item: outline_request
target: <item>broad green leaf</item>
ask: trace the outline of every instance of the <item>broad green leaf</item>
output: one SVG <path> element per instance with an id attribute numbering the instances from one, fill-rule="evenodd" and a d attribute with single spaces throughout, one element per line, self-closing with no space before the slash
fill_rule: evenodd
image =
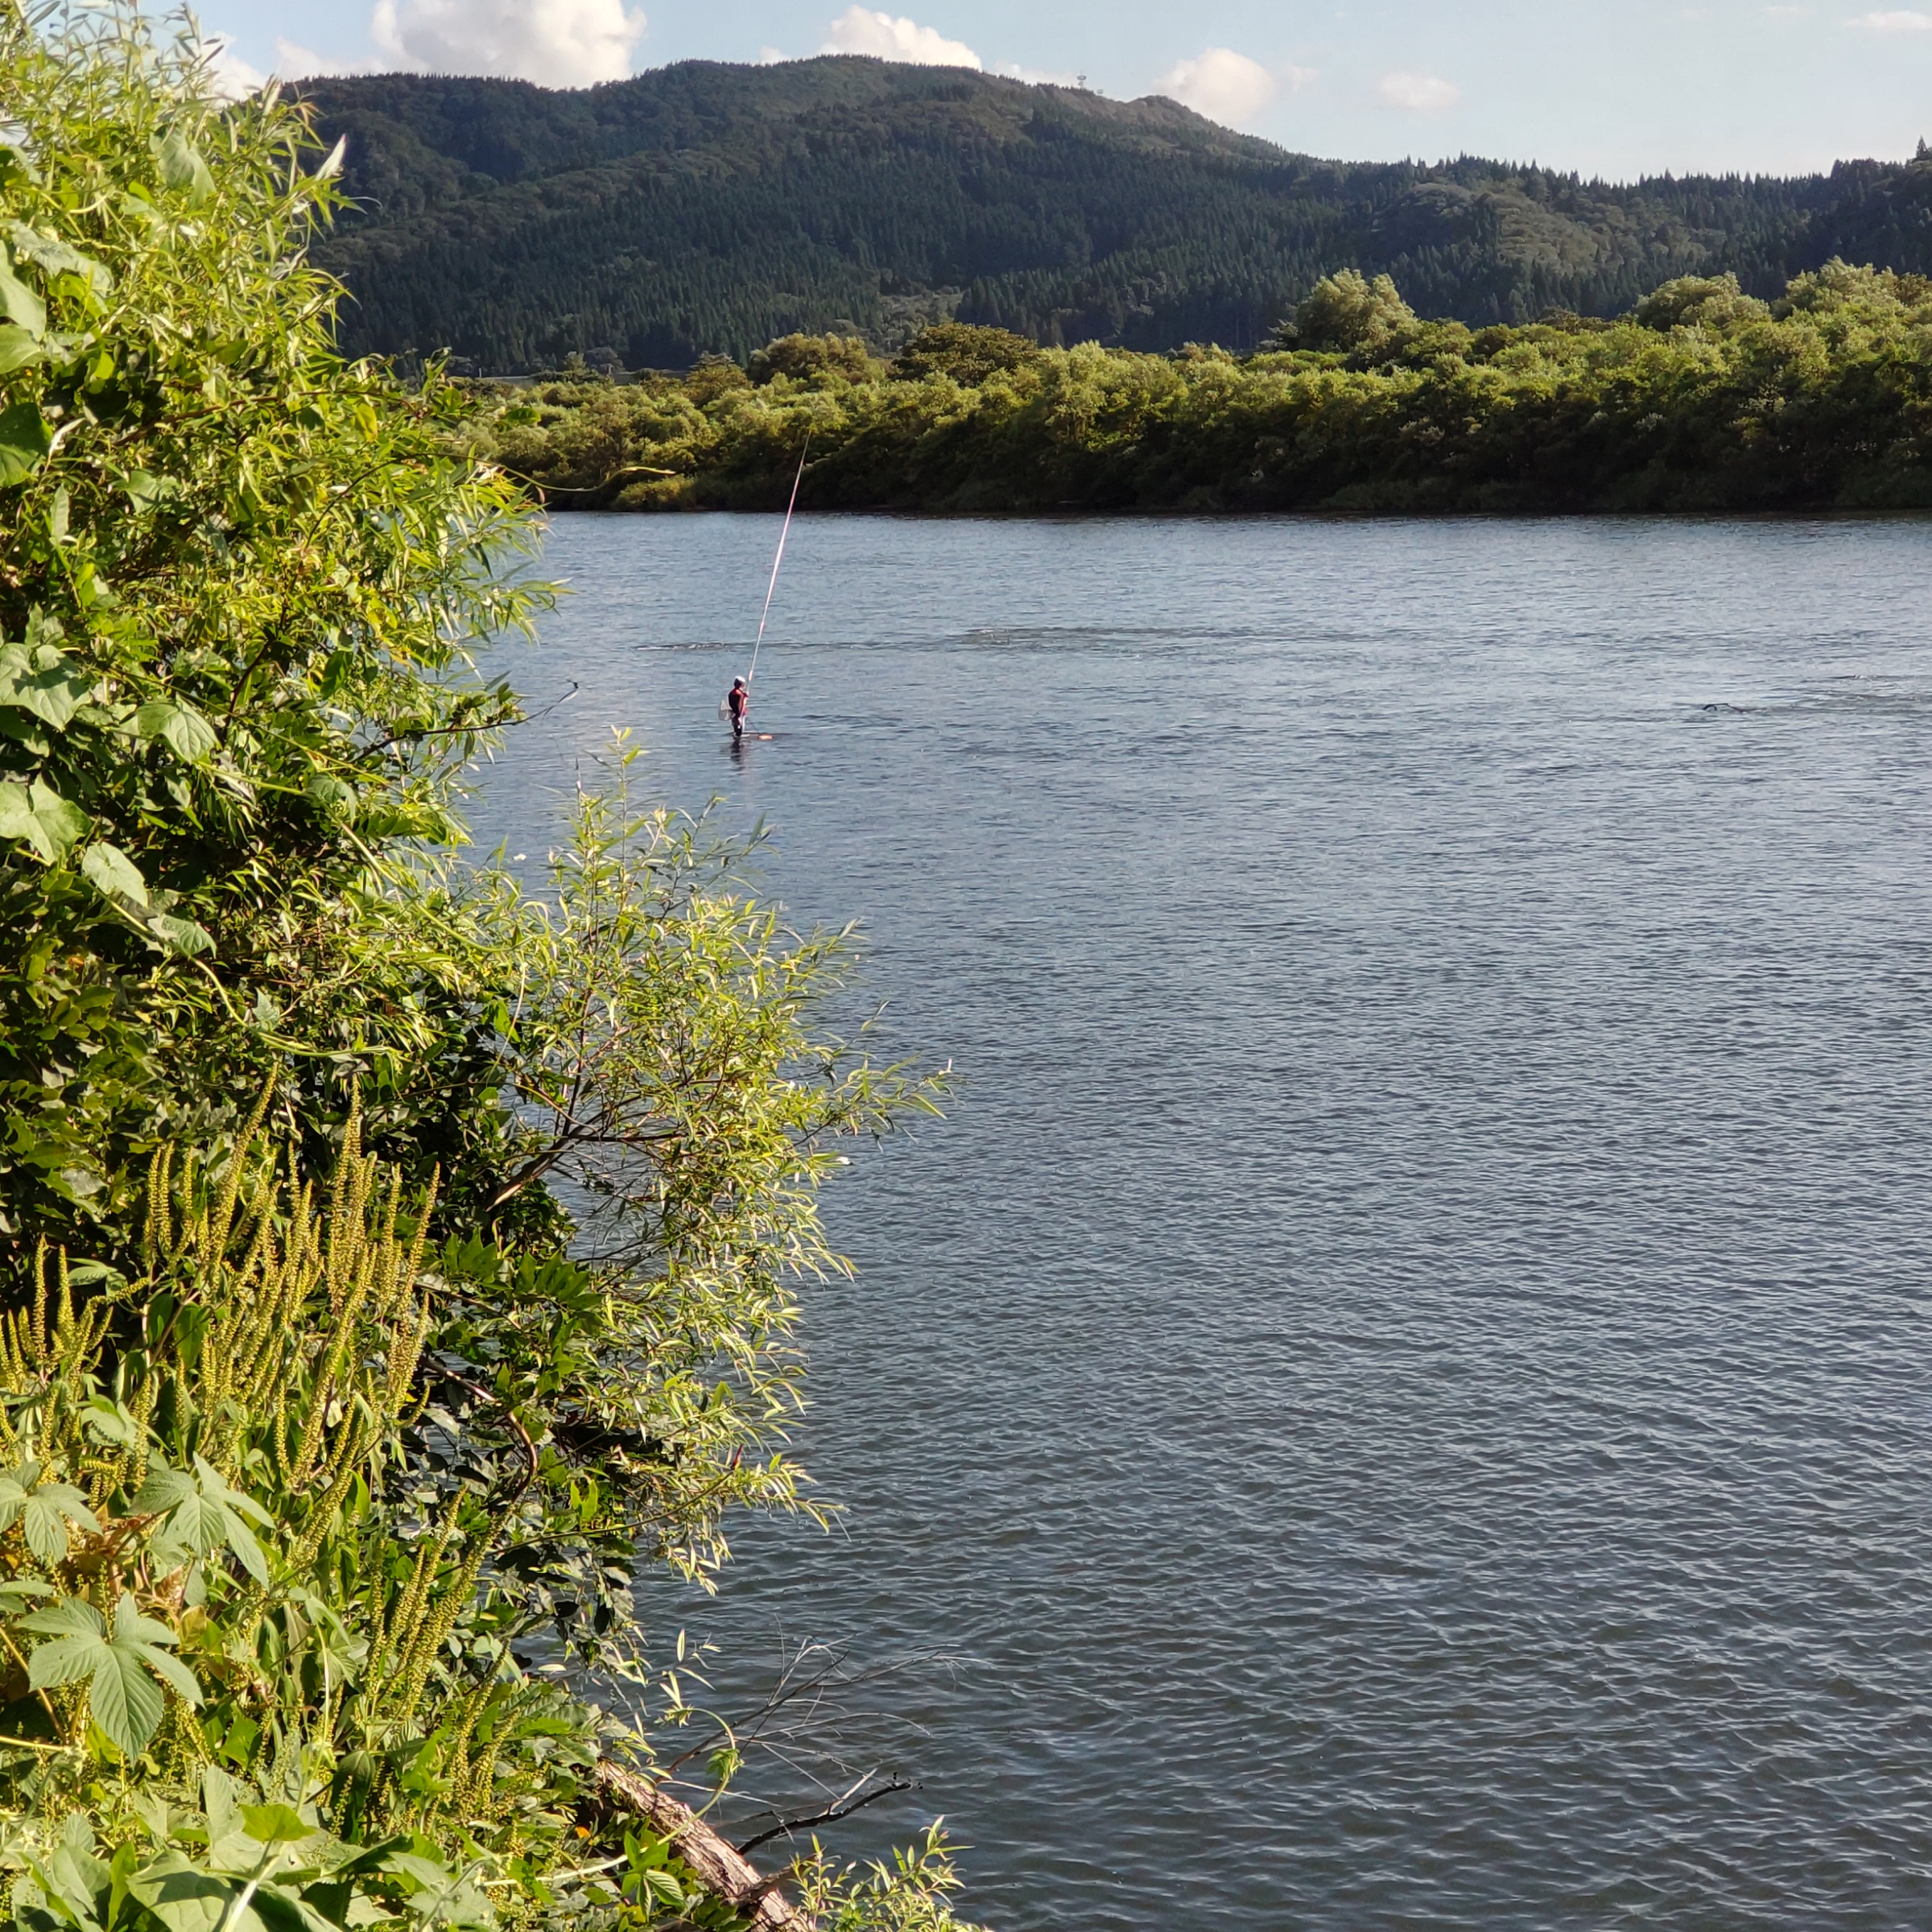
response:
<path id="1" fill-rule="evenodd" d="M 0 487 L 12 487 L 26 481 L 39 467 L 51 446 L 51 431 L 37 402 L 23 399 L 0 410 Z"/>
<path id="2" fill-rule="evenodd" d="M 246 1831 L 262 1846 L 299 1843 L 320 1835 L 320 1827 L 303 1820 L 296 1811 L 285 1804 L 242 1806 L 242 1814 Z"/>
<path id="3" fill-rule="evenodd" d="M 26 840 L 45 863 L 57 863 L 87 828 L 86 817 L 38 779 L 25 787 L 14 782 L 0 782 L 0 837 Z"/>
<path id="4" fill-rule="evenodd" d="M 138 867 L 118 847 L 102 840 L 88 847 L 80 856 L 80 870 L 103 894 L 111 899 L 126 898 L 145 908 L 148 898 L 146 883 Z"/>
<path id="5" fill-rule="evenodd" d="M 488 1928 L 496 1926 L 495 1913 L 486 1896 L 463 1877 L 436 1862 L 414 1853 L 398 1852 L 383 1860 L 384 1868 L 408 1880 L 417 1888 L 407 1900 L 410 1912 L 425 1924 Z"/>
<path id="6" fill-rule="evenodd" d="M 43 235 L 19 221 L 6 222 L 5 231 L 17 259 L 31 262 L 48 274 L 68 274 L 78 276 L 97 297 L 110 293 L 114 282 L 110 271 L 101 263 L 58 239 Z"/>
<path id="7" fill-rule="evenodd" d="M 220 1932 L 238 1897 L 242 1885 L 236 1880 L 196 1868 L 179 1851 L 170 1850 L 136 1871 L 129 1881 L 129 1892 L 158 1919 L 167 1932 Z"/>
<path id="8" fill-rule="evenodd" d="M 191 1672 L 165 1648 L 175 1641 L 168 1626 L 141 1615 L 131 1596 L 123 1593 L 117 1609 L 111 1637 L 101 1615 L 83 1600 L 68 1598 L 22 1620 L 22 1628 L 51 1639 L 36 1648 L 29 1659 L 29 1687 L 38 1690 L 60 1683 L 87 1682 L 89 1690 L 89 1714 L 95 1725 L 126 1759 L 138 1757 L 158 1728 L 165 1706 L 157 1676 L 192 1705 L 200 1703 L 200 1686 Z"/>
<path id="9" fill-rule="evenodd" d="M 87 701 L 95 683 L 53 646 L 0 645 L 0 704 L 26 710 L 56 730 L 65 730 L 78 706 Z"/>
<path id="10" fill-rule="evenodd" d="M 153 1467 L 133 1504 L 138 1513 L 167 1512 L 167 1521 L 153 1547 L 153 1561 L 163 1571 L 178 1567 L 192 1555 L 206 1556 L 225 1546 L 256 1581 L 266 1583 L 269 1575 L 266 1558 L 246 1519 L 251 1517 L 265 1525 L 272 1520 L 250 1499 L 229 1488 L 212 1466 L 197 1455 L 193 1474 L 158 1463 Z"/>
<path id="11" fill-rule="evenodd" d="M 157 477 L 144 469 L 136 469 L 124 479 L 122 487 L 137 506 L 147 510 L 183 494 L 182 486 L 178 479 L 170 477 Z"/>
<path id="12" fill-rule="evenodd" d="M 0 838 L 28 840 L 40 849 L 38 825 L 34 818 L 27 786 L 16 782 L 0 781 Z M 43 859 L 51 856 L 43 850 L 40 852 Z"/>
<path id="13" fill-rule="evenodd" d="M 81 1419 L 89 1434 L 97 1440 L 131 1448 L 139 1448 L 147 1434 L 140 1422 L 125 1406 L 104 1394 L 95 1393 L 81 1412 Z"/>
<path id="14" fill-rule="evenodd" d="M 161 179 L 164 185 L 175 191 L 185 192 L 191 207 L 200 207 L 213 192 L 213 180 L 204 159 L 179 130 L 171 131 L 160 144 L 158 155 Z"/>
<path id="15" fill-rule="evenodd" d="M 307 796 L 332 819 L 344 824 L 353 823 L 357 813 L 357 794 L 351 786 L 341 780 L 328 774 L 317 774 L 310 779 L 304 788 Z"/>
<path id="16" fill-rule="evenodd" d="M 69 1545 L 68 1524 L 97 1532 L 100 1527 L 79 1488 L 60 1482 L 43 1482 L 41 1465 L 28 1461 L 0 1476 L 0 1531 L 10 1528 L 19 1520 L 29 1548 L 40 1561 L 51 1564 L 66 1558 Z"/>
<path id="17" fill-rule="evenodd" d="M 108 1889 L 110 1876 L 108 1866 L 95 1855 L 93 1830 L 82 1812 L 70 1812 L 63 1825 L 60 1839 L 47 1862 L 43 1876 L 52 1880 L 60 1898 L 82 1922 L 98 1922 L 97 1902 L 101 1894 Z"/>
<path id="18" fill-rule="evenodd" d="M 142 704 L 135 712 L 136 731 L 144 738 L 159 737 L 186 762 L 196 765 L 204 761 L 218 745 L 219 739 L 214 726 L 199 712 L 172 702 L 158 700 Z"/>
<path id="19" fill-rule="evenodd" d="M 14 324 L 0 324 L 0 374 L 8 374 L 43 359 L 45 353 L 37 336 Z"/>
<path id="20" fill-rule="evenodd" d="M 85 814 L 68 801 L 62 799 L 42 781 L 36 778 L 29 787 L 29 796 L 35 818 L 58 858 L 62 857 L 86 832 L 89 823 Z"/>
<path id="21" fill-rule="evenodd" d="M 213 954 L 216 949 L 213 936 L 196 921 L 167 913 L 153 915 L 147 923 L 148 930 L 173 949 L 186 956 L 200 956 Z"/>
<path id="22" fill-rule="evenodd" d="M 0 249 L 0 313 L 38 341 L 45 333 L 47 313 L 41 297 L 17 276 L 4 249 Z"/>

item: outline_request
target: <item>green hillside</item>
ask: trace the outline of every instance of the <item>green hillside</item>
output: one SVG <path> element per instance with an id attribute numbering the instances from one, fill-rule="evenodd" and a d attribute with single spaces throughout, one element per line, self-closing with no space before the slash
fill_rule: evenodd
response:
<path id="1" fill-rule="evenodd" d="M 1561 309 L 1613 315 L 1672 275 L 1735 271 L 1747 291 L 1766 295 L 1834 256 L 1913 272 L 1932 270 L 1932 162 L 1841 163 L 1828 176 L 1660 179 L 1614 187 L 1537 169 L 1467 159 L 1439 167 L 1319 161 L 1227 130 L 1159 97 L 1128 103 L 968 72 L 832 57 L 763 68 L 689 62 L 587 91 L 480 79 L 387 75 L 305 83 L 326 138 L 348 136 L 347 183 L 361 206 L 318 252 L 354 292 L 347 345 L 394 353 L 448 349 L 485 373 L 555 366 L 573 352 L 601 365 L 685 366 L 708 351 L 738 356 L 791 331 L 860 332 L 886 348 L 939 315 L 1009 328 L 1047 345 L 1090 340 L 1147 350 L 1209 341 L 1245 353 L 1319 276 L 1344 266 L 1392 275 L 1416 310 L 1481 326 Z"/>

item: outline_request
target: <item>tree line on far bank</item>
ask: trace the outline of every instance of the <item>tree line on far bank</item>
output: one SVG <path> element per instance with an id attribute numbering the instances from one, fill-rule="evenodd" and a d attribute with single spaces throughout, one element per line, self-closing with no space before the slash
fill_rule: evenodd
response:
<path id="1" fill-rule="evenodd" d="M 551 508 L 782 508 L 803 452 L 801 506 L 937 511 L 1310 509 L 1396 513 L 1883 510 L 1932 506 L 1932 279 L 1835 262 L 1794 279 L 1773 302 L 1745 295 L 1733 276 L 1674 278 L 1611 320 L 1553 311 L 1534 323 L 1480 328 L 1416 316 L 1389 279 L 1345 270 L 1319 283 L 1261 353 L 1242 358 L 1211 345 L 1154 355 L 1088 345 L 1053 350 L 1005 331 L 952 322 L 927 328 L 889 363 L 849 336 L 787 336 L 740 364 L 715 357 L 682 374 L 647 373 L 625 382 L 575 370 L 515 387 L 475 385 L 457 444 L 525 480 Z"/>

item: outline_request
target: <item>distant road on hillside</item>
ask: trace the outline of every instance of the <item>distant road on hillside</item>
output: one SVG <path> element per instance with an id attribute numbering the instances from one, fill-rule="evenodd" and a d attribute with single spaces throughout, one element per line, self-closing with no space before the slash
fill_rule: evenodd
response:
<path id="1" fill-rule="evenodd" d="M 1317 278 L 1341 266 L 1391 274 L 1417 311 L 1478 324 L 1530 319 L 1552 308 L 1612 315 L 1671 275 L 1735 270 L 1748 291 L 1765 294 L 1835 255 L 1914 273 L 1932 272 L 1932 159 L 1843 162 L 1827 176 L 1657 179 L 1612 186 L 1531 167 L 1466 158 L 1440 167 L 1322 161 L 1228 130 L 1161 97 L 1129 102 L 968 72 L 840 57 L 758 67 L 691 61 L 587 91 L 554 91 L 513 80 L 394 75 L 303 82 L 327 139 L 347 135 L 347 184 L 360 207 L 316 252 L 351 287 L 348 347 L 405 355 L 448 349 L 481 374 L 556 366 L 574 352 L 595 364 L 677 368 L 713 351 L 738 357 L 790 331 L 861 332 L 884 348 L 940 315 L 1009 327 L 1049 345 L 1092 339 L 1148 350 L 1202 341 L 1246 352 Z"/>

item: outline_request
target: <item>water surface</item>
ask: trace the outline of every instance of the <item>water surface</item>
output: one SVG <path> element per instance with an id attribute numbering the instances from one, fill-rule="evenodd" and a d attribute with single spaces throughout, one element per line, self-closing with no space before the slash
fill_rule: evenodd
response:
<path id="1" fill-rule="evenodd" d="M 717 1605 L 659 1604 L 728 1645 L 718 1695 L 744 1702 L 784 1634 L 838 1640 L 863 1661 L 943 1652 L 961 1660 L 875 1685 L 847 1719 L 849 1752 L 923 1780 L 841 1842 L 870 1849 L 942 1810 L 964 1842 L 972 1912 L 1005 1932 L 1191 1928 L 1902 1927 L 1932 1913 L 1932 1373 L 1927 1365 L 1932 671 L 1924 612 L 1932 527 L 1909 523 L 936 522 L 811 518 L 796 527 L 756 689 L 760 742 L 734 756 L 715 709 L 757 619 L 774 519 L 560 518 L 546 560 L 579 590 L 516 673 L 540 704 L 576 686 L 492 772 L 484 826 L 535 846 L 568 779 L 614 722 L 634 726 L 665 795 L 778 828 L 768 883 L 803 919 L 863 917 L 895 1039 L 954 1059 L 966 1083 L 948 1121 L 857 1165 L 831 1209 L 859 1279 L 812 1294 L 812 1467 L 850 1511 L 842 1534 L 755 1525 Z"/>

